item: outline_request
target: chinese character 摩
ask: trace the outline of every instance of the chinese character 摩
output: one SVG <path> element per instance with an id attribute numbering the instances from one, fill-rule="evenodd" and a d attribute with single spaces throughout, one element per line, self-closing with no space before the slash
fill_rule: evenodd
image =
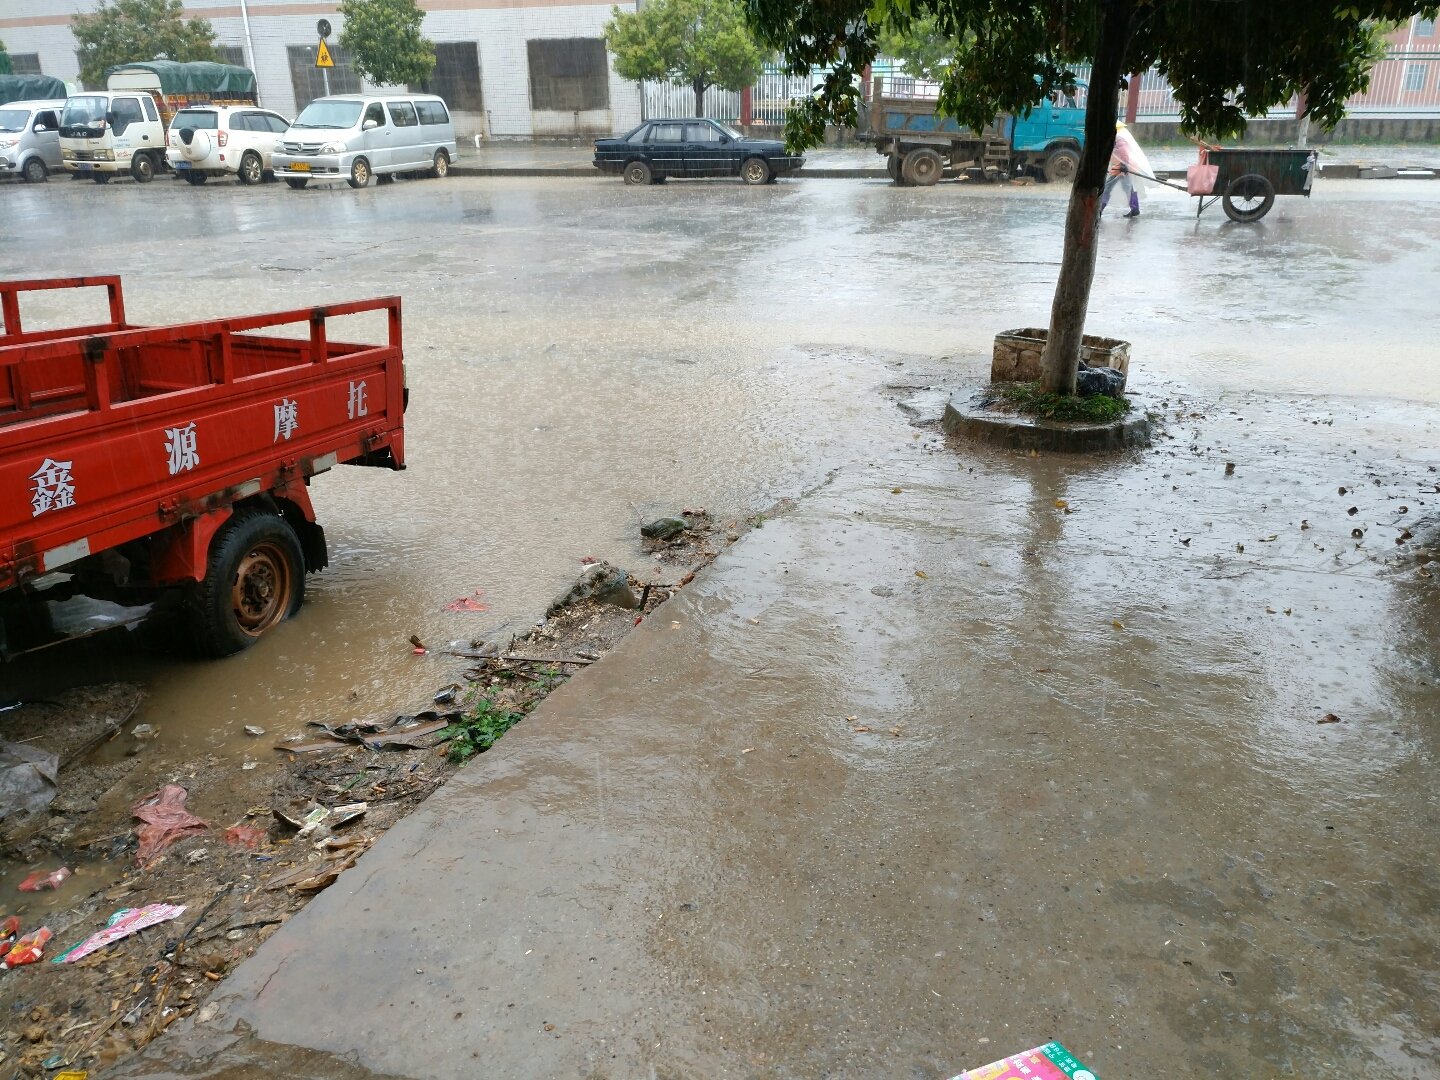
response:
<path id="1" fill-rule="evenodd" d="M 73 461 L 56 461 L 47 457 L 30 479 L 36 483 L 32 495 L 33 518 L 52 510 L 75 506 L 73 479 L 71 473 Z"/>
<path id="2" fill-rule="evenodd" d="M 274 405 L 275 432 L 273 441 L 277 442 L 282 439 L 289 440 L 294 432 L 298 427 L 298 403 L 287 398 L 283 398 L 281 403 Z"/>
<path id="3" fill-rule="evenodd" d="M 193 470 L 200 462 L 197 450 L 197 438 L 194 421 L 184 426 L 165 430 L 169 474 L 173 476 L 183 471 Z"/>

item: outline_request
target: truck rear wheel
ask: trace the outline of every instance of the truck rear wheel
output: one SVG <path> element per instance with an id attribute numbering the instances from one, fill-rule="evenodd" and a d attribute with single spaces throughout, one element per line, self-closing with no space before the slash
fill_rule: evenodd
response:
<path id="1" fill-rule="evenodd" d="M 902 168 L 902 175 L 907 182 L 919 186 L 932 186 L 937 183 L 943 174 L 944 168 L 943 159 L 935 150 L 923 147 L 912 151 L 905 156 Z"/>
<path id="2" fill-rule="evenodd" d="M 1073 183 L 1079 164 L 1079 154 L 1071 148 L 1057 148 L 1050 153 L 1044 161 L 1042 169 L 1045 180 L 1052 183 Z"/>
<path id="3" fill-rule="evenodd" d="M 239 511 L 219 532 L 212 543 L 205 579 L 194 586 L 188 607 L 195 638 L 204 653 L 218 658 L 247 649 L 264 633 L 296 613 L 303 602 L 305 565 L 300 543 L 293 530 L 280 515 L 258 508 Z"/>

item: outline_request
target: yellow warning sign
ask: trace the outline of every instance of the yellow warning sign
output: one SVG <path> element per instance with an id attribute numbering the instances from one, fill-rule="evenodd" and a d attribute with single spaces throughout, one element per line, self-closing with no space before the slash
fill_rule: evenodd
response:
<path id="1" fill-rule="evenodd" d="M 322 39 L 319 43 L 315 64 L 316 68 L 334 68 L 334 61 L 325 41 Z"/>

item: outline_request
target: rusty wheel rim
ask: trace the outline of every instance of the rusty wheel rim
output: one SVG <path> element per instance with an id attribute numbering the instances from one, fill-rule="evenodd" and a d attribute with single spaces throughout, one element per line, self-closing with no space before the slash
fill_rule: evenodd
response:
<path id="1" fill-rule="evenodd" d="M 280 621 L 289 608 L 293 591 L 292 573 L 288 562 L 278 545 L 263 543 L 249 550 L 241 559 L 232 588 L 232 606 L 240 629 L 249 636 L 256 637 Z"/>

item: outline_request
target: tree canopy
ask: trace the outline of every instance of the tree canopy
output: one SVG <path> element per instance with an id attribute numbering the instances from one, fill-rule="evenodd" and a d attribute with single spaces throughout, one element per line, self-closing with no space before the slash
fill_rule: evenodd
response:
<path id="1" fill-rule="evenodd" d="M 182 0 L 103 0 L 93 14 L 75 16 L 71 22 L 71 29 L 78 45 L 81 81 L 86 85 L 103 85 L 106 69 L 116 65 L 156 59 L 167 59 L 181 62 L 217 60 L 212 24 L 204 19 L 184 19 Z"/>
<path id="2" fill-rule="evenodd" d="M 831 68 L 811 96 L 793 105 L 787 116 L 786 139 L 795 150 L 820 143 L 827 123 L 854 127 L 859 113 L 859 75 L 876 57 L 882 33 L 905 34 L 927 19 L 939 34 L 958 43 L 957 55 L 941 76 L 940 109 L 970 127 L 981 128 L 1002 113 L 1023 114 L 1057 88 L 1073 86 L 1075 64 L 1091 62 L 1085 139 L 1067 216 L 1065 247 L 1043 364 L 1045 390 L 1073 394 L 1095 255 L 1099 198 L 1113 144 L 1120 86 L 1127 74 L 1155 67 L 1173 87 L 1185 130 L 1214 137 L 1234 136 L 1244 131 L 1246 120 L 1303 93 L 1308 116 L 1326 128 L 1343 118 L 1346 99 L 1367 87 L 1373 56 L 1373 22 L 1437 14 L 1435 0 L 1250 0 L 1238 4 L 1212 0 L 745 0 L 748 17 L 763 42 L 781 50 L 792 72 L 807 73 L 815 66 Z"/>
<path id="3" fill-rule="evenodd" d="M 711 85 L 736 91 L 753 84 L 760 74 L 764 56 L 747 25 L 743 7 L 735 0 L 647 0 L 636 12 L 623 12 L 616 6 L 604 32 L 618 75 L 631 81 L 662 80 L 693 88 L 697 116 L 703 115 L 703 93 Z"/>
<path id="4" fill-rule="evenodd" d="M 890 25 L 877 28 L 877 45 L 880 55 L 900 60 L 907 74 L 916 78 L 939 82 L 959 51 L 959 42 L 945 35 L 939 30 L 937 17 L 931 12 L 912 19 L 903 32 Z"/>
<path id="5" fill-rule="evenodd" d="M 12 69 L 8 52 L 3 41 L 0 41 L 0 74 L 12 74 Z"/>
<path id="6" fill-rule="evenodd" d="M 341 0 L 338 11 L 345 19 L 339 37 L 339 44 L 350 53 L 355 71 L 374 84 L 383 85 L 423 84 L 434 69 L 436 61 L 434 44 L 420 33 L 425 13 L 414 0 Z"/>

